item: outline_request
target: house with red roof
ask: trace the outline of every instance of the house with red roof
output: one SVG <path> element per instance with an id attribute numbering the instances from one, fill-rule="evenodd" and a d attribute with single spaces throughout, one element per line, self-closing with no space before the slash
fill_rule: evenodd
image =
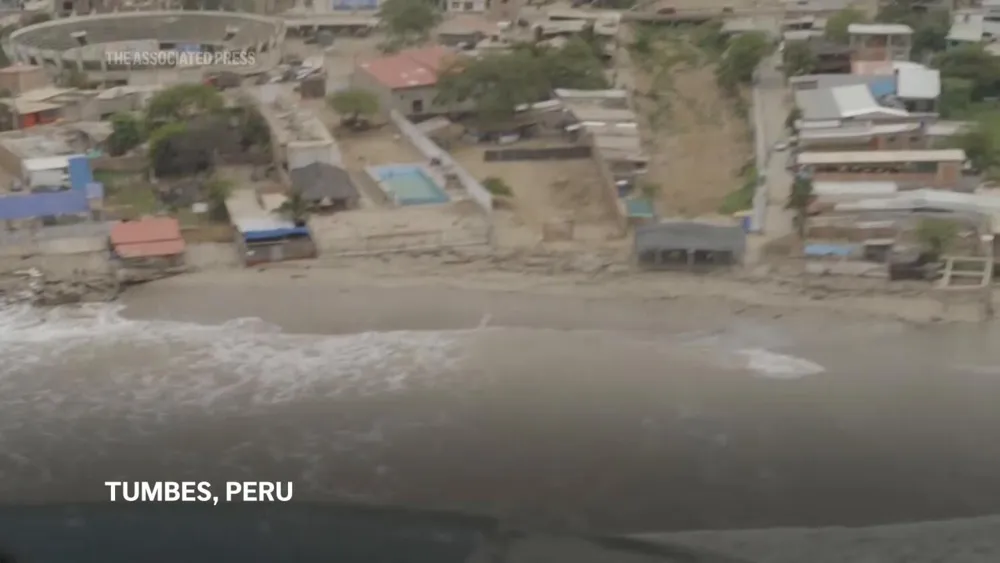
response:
<path id="1" fill-rule="evenodd" d="M 182 236 L 178 220 L 171 217 L 145 217 L 137 220 L 117 222 L 112 226 L 109 238 L 112 254 L 126 268 L 155 266 L 160 267 L 178 266 L 182 264 L 186 245 Z"/>
<path id="2" fill-rule="evenodd" d="M 371 91 L 379 98 L 381 112 L 396 110 L 408 117 L 428 116 L 452 111 L 456 108 L 442 106 L 436 103 L 438 74 L 454 61 L 457 55 L 456 51 L 444 46 L 438 45 L 406 50 L 394 54 L 371 60 L 363 61 L 357 64 L 352 75 L 351 82 L 352 87 Z"/>

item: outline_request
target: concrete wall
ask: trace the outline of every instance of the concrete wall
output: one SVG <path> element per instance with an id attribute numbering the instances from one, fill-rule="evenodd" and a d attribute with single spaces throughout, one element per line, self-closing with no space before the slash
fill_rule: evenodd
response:
<path id="1" fill-rule="evenodd" d="M 443 166 L 453 172 L 457 177 L 467 195 L 488 215 L 492 215 L 493 205 L 493 197 L 485 187 L 454 160 L 449 154 L 434 143 L 411 122 L 398 112 L 394 111 L 389 116 L 400 131 L 423 156 L 429 160 L 436 158 L 440 160 Z"/>
<path id="2" fill-rule="evenodd" d="M 241 267 L 243 263 L 239 251 L 234 243 L 202 242 L 204 243 L 188 243 L 185 253 L 185 264 L 194 269 L 200 270 L 227 269 L 237 267 Z"/>
<path id="3" fill-rule="evenodd" d="M 103 237 L 78 237 L 31 241 L 18 244 L 10 244 L 0 245 L 0 270 L 38 268 L 59 276 L 68 276 L 76 273 L 101 274 L 110 272 L 109 254 L 107 250 L 107 239 Z"/>
<path id="4" fill-rule="evenodd" d="M 596 136 L 587 134 L 586 140 L 592 148 L 591 157 L 596 165 L 601 177 L 602 195 L 605 201 L 605 205 L 610 208 L 618 231 L 619 236 L 624 236 L 628 229 L 628 222 L 627 211 L 623 202 L 619 196 L 617 185 L 614 174 L 608 162 L 602 155 L 600 150 L 596 145 Z"/>

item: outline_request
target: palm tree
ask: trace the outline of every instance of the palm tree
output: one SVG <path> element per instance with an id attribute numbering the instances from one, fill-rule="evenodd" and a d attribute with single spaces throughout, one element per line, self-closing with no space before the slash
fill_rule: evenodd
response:
<path id="1" fill-rule="evenodd" d="M 810 177 L 802 175 L 798 175 L 793 182 L 785 208 L 796 212 L 794 223 L 797 233 L 800 239 L 805 239 L 806 227 L 809 215 L 809 208 L 813 199 L 813 183 Z"/>
<path id="2" fill-rule="evenodd" d="M 304 197 L 301 190 L 292 189 L 288 192 L 285 200 L 278 209 L 278 212 L 285 216 L 290 220 L 294 222 L 297 227 L 305 226 L 310 212 L 310 204 Z"/>

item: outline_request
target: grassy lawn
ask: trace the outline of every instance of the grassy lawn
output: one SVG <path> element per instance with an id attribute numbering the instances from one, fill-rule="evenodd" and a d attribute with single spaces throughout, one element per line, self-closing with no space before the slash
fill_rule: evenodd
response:
<path id="1" fill-rule="evenodd" d="M 105 187 L 106 207 L 116 218 L 131 218 L 162 213 L 170 211 L 159 201 L 152 185 L 148 183 L 142 175 L 129 172 L 117 172 L 99 171 L 94 174 L 95 180 L 103 183 Z M 208 214 L 201 214 L 195 213 L 189 208 L 183 208 L 172 213 L 184 227 L 193 227 L 220 224 L 210 218 Z"/>

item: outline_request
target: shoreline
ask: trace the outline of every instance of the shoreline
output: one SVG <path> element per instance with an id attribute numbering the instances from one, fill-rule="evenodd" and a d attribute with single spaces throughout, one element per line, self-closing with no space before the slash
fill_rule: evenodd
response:
<path id="1" fill-rule="evenodd" d="M 873 319 L 918 324 L 983 322 L 981 301 L 966 295 L 936 293 L 930 289 L 915 289 L 900 284 L 900 288 L 887 291 L 878 282 L 852 287 L 853 280 L 784 277 L 765 271 L 741 275 L 697 274 L 682 272 L 639 272 L 584 256 L 500 259 L 484 259 L 479 256 L 456 252 L 445 255 L 423 256 L 400 255 L 326 259 L 272 264 L 251 269 L 213 269 L 196 271 L 149 282 L 154 285 L 171 287 L 226 284 L 237 286 L 260 286 L 304 277 L 318 279 L 336 288 L 369 287 L 400 289 L 416 287 L 447 287 L 452 289 L 522 294 L 571 296 L 586 299 L 672 301 L 715 307 L 723 301 L 733 315 L 753 311 L 763 314 L 819 313 L 852 319 Z M 125 294 L 140 290 L 141 285 L 127 289 Z"/>
<path id="2" fill-rule="evenodd" d="M 713 293 L 688 290 L 699 279 L 687 278 L 682 288 L 669 287 L 675 297 L 650 295 L 637 288 L 616 292 L 612 278 L 589 283 L 583 276 L 532 276 L 502 272 L 455 279 L 445 271 L 426 275 L 400 274 L 377 277 L 378 267 L 359 268 L 308 268 L 284 267 L 232 272 L 203 272 L 159 281 L 125 294 L 126 316 L 136 318 L 170 318 L 217 323 L 232 319 L 232 303 L 216 303 L 246 287 L 251 289 L 236 299 L 255 303 L 246 313 L 280 325 L 290 332 L 337 334 L 364 331 L 473 329 L 486 325 L 577 330 L 620 330 L 665 333 L 711 328 L 737 315 L 774 319 L 805 330 L 834 316 L 832 324 L 866 317 L 821 301 L 816 307 L 749 306 L 738 301 L 713 298 Z M 740 556 L 756 563 L 797 563 L 803 559 L 823 563 L 859 560 L 928 562 L 958 560 L 978 563 L 995 560 L 1000 550 L 1000 514 L 856 526 L 779 527 L 638 534 L 642 539 L 668 541 Z M 303 303 L 325 293 L 342 304 L 315 306 L 316 315 L 312 317 Z M 179 311 L 179 296 L 189 296 L 202 291 L 202 307 Z M 487 300 L 488 306 L 474 308 L 466 300 Z M 276 295 L 274 304 L 263 304 L 259 298 L 269 294 Z M 367 308 L 393 312 L 364 316 Z M 280 295 L 287 291 L 292 297 L 283 303 Z M 377 299 L 374 307 L 366 299 Z M 903 319 L 883 316 L 897 322 Z"/>

